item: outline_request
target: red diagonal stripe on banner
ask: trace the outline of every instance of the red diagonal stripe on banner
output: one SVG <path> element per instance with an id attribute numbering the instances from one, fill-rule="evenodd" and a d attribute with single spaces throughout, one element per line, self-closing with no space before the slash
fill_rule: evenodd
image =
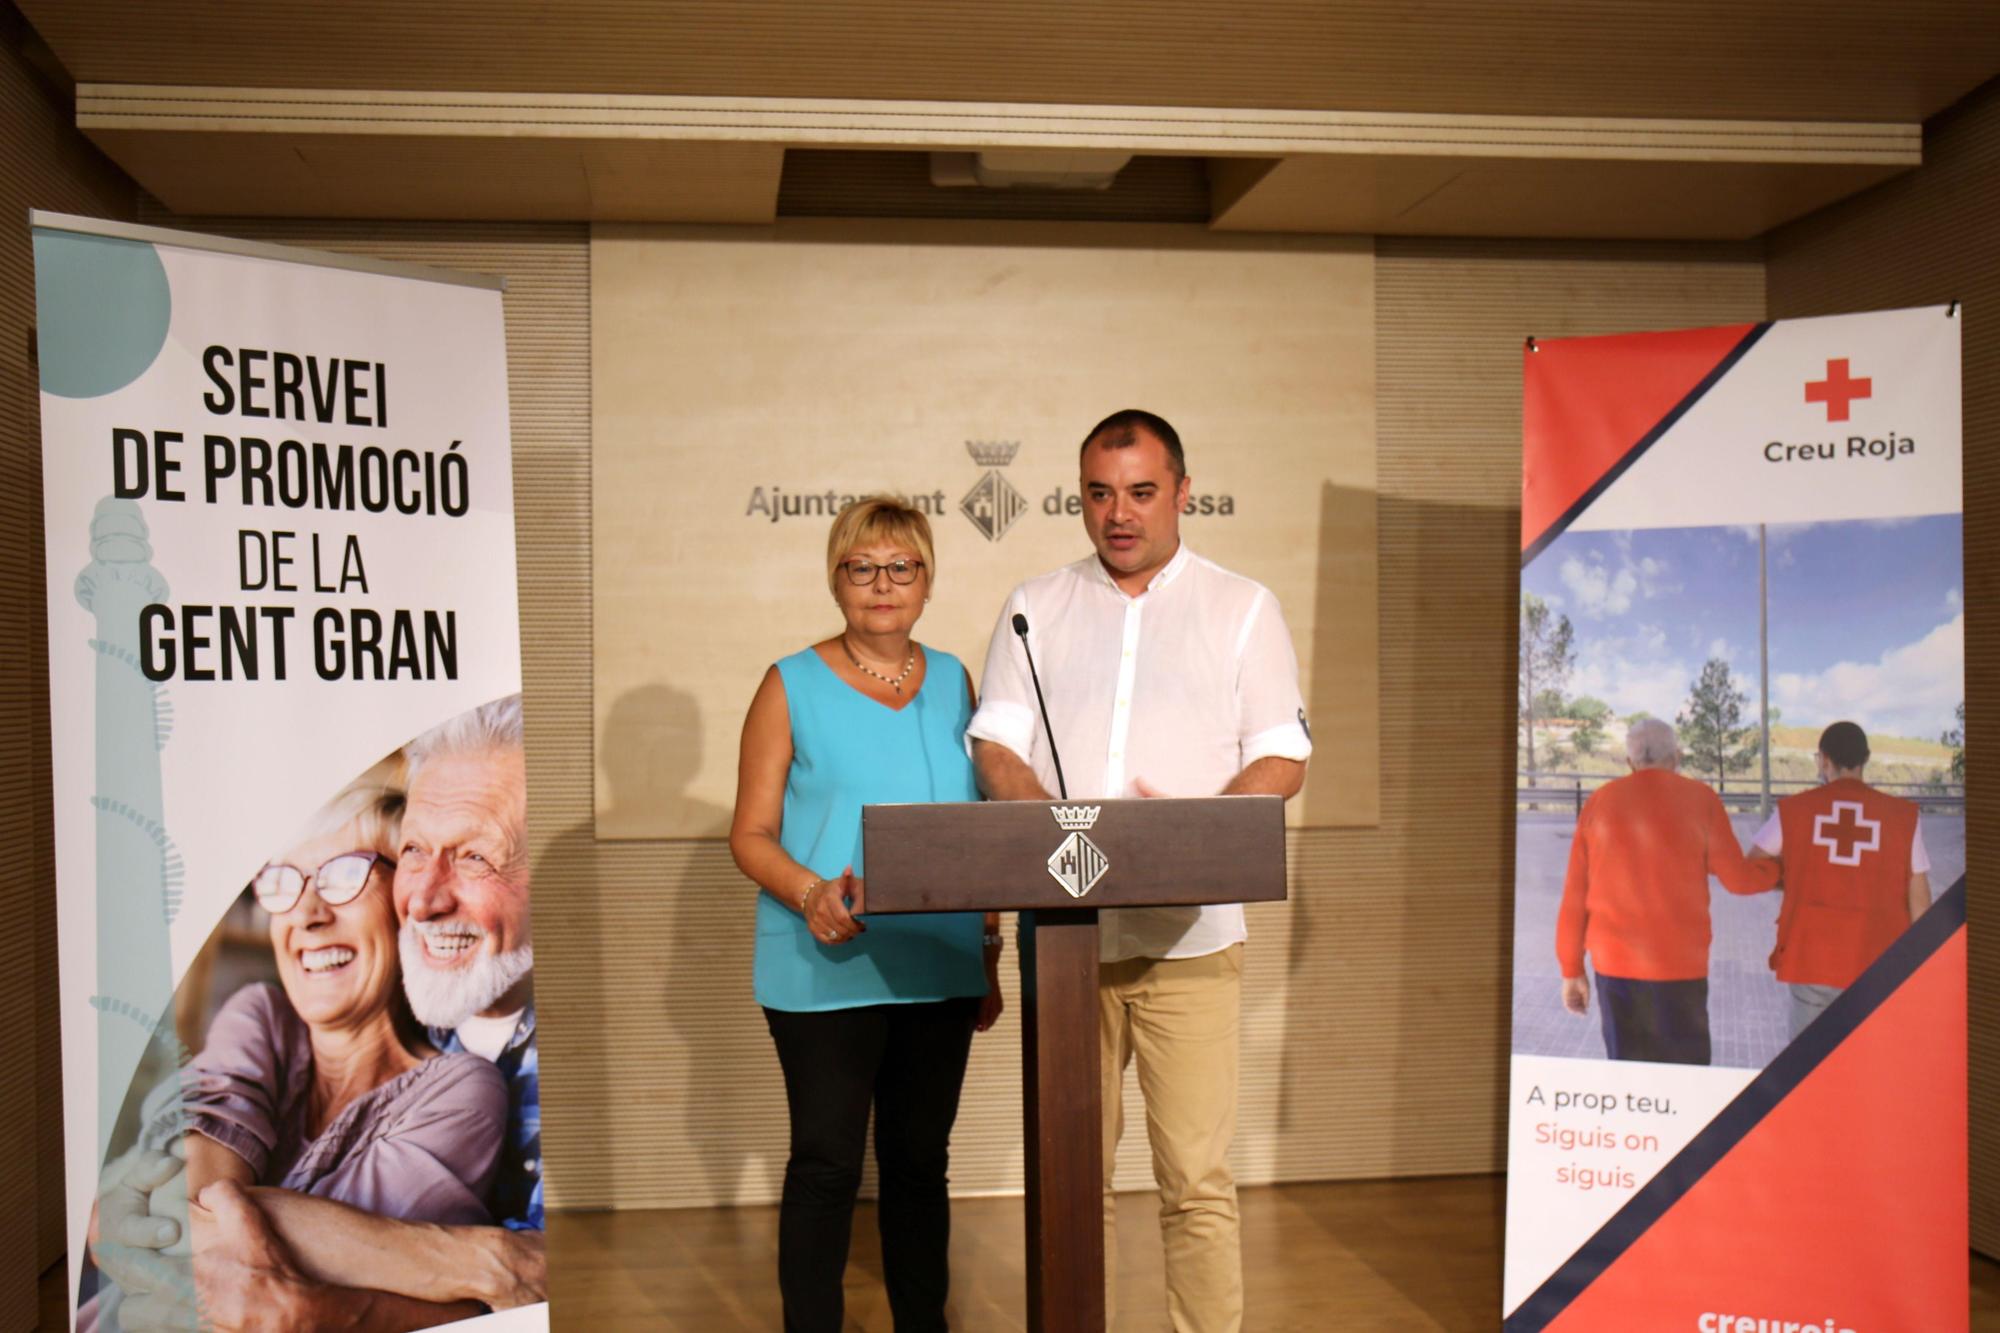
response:
<path id="1" fill-rule="evenodd" d="M 1789 1321 L 1819 1333 L 1830 1318 L 1836 1330 L 1965 1329 L 1969 1297 L 1965 1031 L 1966 935 L 1963 926 L 1667 1212 L 1547 1326 L 1558 1333 L 1611 1329 L 1716 1329 L 1727 1315 L 1731 1329 L 1783 1329 Z"/>
<path id="2" fill-rule="evenodd" d="M 1524 350 L 1522 549 L 1535 543 L 1691 395 L 1756 326 L 1741 324 L 1694 330 L 1538 341 L 1532 351 Z"/>

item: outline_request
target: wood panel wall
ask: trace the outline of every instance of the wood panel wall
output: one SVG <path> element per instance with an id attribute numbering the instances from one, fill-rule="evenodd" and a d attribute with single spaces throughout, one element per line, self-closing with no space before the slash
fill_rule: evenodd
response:
<path id="1" fill-rule="evenodd" d="M 55 920 L 38 380 L 31 353 L 34 312 L 33 260 L 25 214 L 32 208 L 130 219 L 134 204 L 133 186 L 75 131 L 60 93 L 43 83 L 20 49 L 28 35 L 10 11 L 0 11 L 0 266 L 0 645 L 0 835 L 0 1012 L 10 1016 L 13 1032 L 0 1065 L 0 1122 L 17 1127 L 0 1162 L 0 1327 L 25 1328 L 35 1323 L 35 1279 L 64 1250 L 62 1142 L 56 988 Z"/>
<path id="2" fill-rule="evenodd" d="M 1519 572 L 1520 350 L 1524 338 L 1632 332 L 1761 318 L 1764 274 L 1754 245 L 1379 239 L 1377 248 L 1378 470 L 1380 485 L 1382 824 L 1378 830 L 1305 834 L 1299 858 L 1323 904 L 1303 904 L 1323 925 L 1298 953 L 1319 970 L 1294 992 L 1320 1015 L 1305 1057 L 1334 1105 L 1359 1101 L 1346 1124 L 1329 1118 L 1304 1133 L 1323 1175 L 1405 1174 L 1503 1169 L 1512 919 L 1515 647 Z"/>
<path id="3" fill-rule="evenodd" d="M 1377 281 L 1382 547 L 1384 818 L 1379 829 L 1295 834 L 1293 902 L 1253 909 L 1245 1025 L 1243 1178 L 1263 1181 L 1488 1171 L 1501 1168 L 1510 918 L 1512 675 L 1519 447 L 1517 347 L 1522 336 L 1651 328 L 1761 317 L 1764 285 L 1757 253 L 1742 247 L 1383 242 Z M 720 842 L 597 843 L 591 835 L 587 245 L 578 227 L 321 223 L 189 222 L 227 233 L 507 274 L 537 911 L 551 1191 L 567 1207 L 690 1206 L 775 1199 L 786 1147 L 781 1085 L 766 1033 L 749 995 L 750 895 Z M 1012 1192 L 1021 1184 L 1017 1028 L 1009 1018 L 977 1047 L 955 1146 L 954 1187 L 965 1193 Z M 1149 1172 L 1140 1135 L 1119 1154 L 1120 1186 L 1143 1188 Z"/>
<path id="4" fill-rule="evenodd" d="M 1293 903 L 1253 910 L 1245 1026 L 1243 1177 L 1254 1181 L 1498 1170 L 1501 1164 L 1509 925 L 1511 694 L 1518 485 L 1518 342 L 1524 334 L 1584 333 L 1759 318 L 1763 275 L 1755 251 L 1706 247 L 1384 242 L 1378 273 L 1378 393 L 1381 399 L 1384 818 L 1378 829 L 1296 836 Z M 591 834 L 588 584 L 587 251 L 579 228 L 206 222 L 211 230 L 508 274 L 535 866 L 551 1190 L 568 1207 L 686 1206 L 775 1198 L 786 1146 L 781 1088 L 767 1035 L 749 995 L 750 893 L 719 842 L 596 843 Z M 978 1043 L 956 1142 L 954 1187 L 970 1194 L 1019 1188 L 1018 1031 L 1011 1019 Z M 1141 1136 L 1120 1152 L 1119 1183 L 1141 1188 L 1149 1178 Z"/>
<path id="5" fill-rule="evenodd" d="M 2000 79 L 1926 125 L 1923 169 L 1773 233 L 1768 239 L 1767 265 L 1770 314 L 1778 318 L 1962 301 L 1965 591 L 1977 611 L 1968 618 L 1965 672 L 1968 731 L 1977 737 L 2000 725 L 2000 616 L 1993 613 L 2000 594 Z M 1972 1242 L 1984 1254 L 2000 1256 L 2000 1023 L 2000 948 L 1977 930 L 1970 936 L 1970 1103 L 1972 1110 Z M 1976 922 L 2000 907 L 2000 796 L 1976 741 L 1968 763 L 1968 912 Z"/>

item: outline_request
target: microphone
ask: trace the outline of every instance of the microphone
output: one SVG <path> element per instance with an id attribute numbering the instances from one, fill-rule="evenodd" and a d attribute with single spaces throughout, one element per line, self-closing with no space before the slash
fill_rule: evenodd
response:
<path id="1" fill-rule="evenodd" d="M 1060 799 L 1067 800 L 1066 784 L 1049 717 L 1028 641 L 1028 621 L 1024 614 L 1016 613 L 1012 617 L 1012 627 L 1020 638 L 1029 667 L 1044 727 L 1056 773 Z"/>

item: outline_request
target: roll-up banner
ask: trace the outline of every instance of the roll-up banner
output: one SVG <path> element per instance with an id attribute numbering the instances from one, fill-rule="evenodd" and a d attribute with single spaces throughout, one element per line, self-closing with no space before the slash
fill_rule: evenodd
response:
<path id="1" fill-rule="evenodd" d="M 1840 1333 L 1968 1327 L 1965 825 L 1959 310 L 1955 305 L 1654 334 L 1530 341 L 1524 351 L 1523 562 L 1520 623 L 1515 952 L 1504 1307 L 1509 1332 L 1622 1328 L 1713 1333 Z"/>
<path id="2" fill-rule="evenodd" d="M 540 1156 L 508 403 L 500 280 L 36 212 L 31 218 L 37 283 L 69 1250 L 78 1328 L 259 1327 L 415 1327 L 462 1320 L 543 1329 Z"/>

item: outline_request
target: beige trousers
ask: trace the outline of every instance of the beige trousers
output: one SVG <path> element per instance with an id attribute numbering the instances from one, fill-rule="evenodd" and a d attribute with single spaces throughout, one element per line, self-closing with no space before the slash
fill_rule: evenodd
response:
<path id="1" fill-rule="evenodd" d="M 1122 1085 L 1125 1068 L 1136 1058 L 1155 1178 L 1160 1191 L 1160 1222 L 1165 1251 L 1168 1310 L 1175 1333 L 1240 1333 L 1243 1303 L 1237 1200 L 1228 1154 L 1236 1128 L 1242 947 L 1237 943 L 1215 954 L 1189 959 L 1134 959 L 1100 965 L 1099 985 L 1105 1184 L 1105 1237 L 1108 1321 L 1113 1317 L 1117 1250 L 1112 1185 L 1116 1148 L 1123 1131 Z"/>

